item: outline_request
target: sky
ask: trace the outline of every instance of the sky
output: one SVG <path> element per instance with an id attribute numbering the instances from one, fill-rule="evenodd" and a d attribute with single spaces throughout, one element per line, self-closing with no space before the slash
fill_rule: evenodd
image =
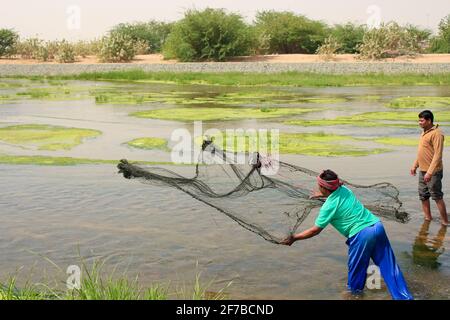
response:
<path id="1" fill-rule="evenodd" d="M 394 20 L 402 24 L 409 23 L 437 31 L 439 21 L 450 12 L 450 0 L 337 0 L 205 0 L 105 0 L 16 0 L 12 1 L 0 0 L 0 28 L 11 28 L 17 31 L 23 38 L 35 36 L 48 40 L 61 39 L 75 40 L 84 39 L 93 39 L 101 36 L 117 23 L 127 22 L 156 20 L 165 21 L 174 21 L 183 17 L 184 11 L 188 9 L 223 8 L 231 12 L 240 13 L 248 23 L 253 20 L 257 11 L 263 10 L 290 11 L 332 24 L 345 22 L 370 23 L 386 22 Z"/>

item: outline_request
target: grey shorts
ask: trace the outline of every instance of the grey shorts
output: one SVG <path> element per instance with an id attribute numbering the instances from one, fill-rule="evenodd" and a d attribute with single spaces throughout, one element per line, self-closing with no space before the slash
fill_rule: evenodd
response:
<path id="1" fill-rule="evenodd" d="M 430 197 L 434 200 L 439 200 L 443 198 L 442 185 L 443 171 L 438 171 L 432 176 L 431 180 L 427 185 L 424 181 L 424 177 L 427 172 L 420 171 L 419 174 L 419 188 L 418 186 L 419 196 L 420 200 L 424 201 L 429 199 Z"/>

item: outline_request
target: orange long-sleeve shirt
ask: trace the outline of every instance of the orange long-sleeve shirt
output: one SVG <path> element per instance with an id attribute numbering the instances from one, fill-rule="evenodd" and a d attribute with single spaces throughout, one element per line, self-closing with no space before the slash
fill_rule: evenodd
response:
<path id="1" fill-rule="evenodd" d="M 422 171 L 426 172 L 431 175 L 443 169 L 443 163 L 442 159 L 444 144 L 444 135 L 437 124 L 430 129 L 422 133 L 419 143 L 417 156 L 416 160 L 414 164 L 414 168 L 418 168 Z"/>

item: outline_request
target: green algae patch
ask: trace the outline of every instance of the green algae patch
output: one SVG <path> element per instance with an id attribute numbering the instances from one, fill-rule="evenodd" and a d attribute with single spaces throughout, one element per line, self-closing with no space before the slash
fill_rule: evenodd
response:
<path id="1" fill-rule="evenodd" d="M 10 95 L 4 94 L 0 94 L 0 104 L 4 104 L 12 101 L 15 99 Z"/>
<path id="2" fill-rule="evenodd" d="M 241 91 L 239 92 L 225 93 L 205 100 L 219 104 L 236 104 L 240 105 L 251 104 L 297 104 L 310 103 L 329 104 L 347 102 L 348 99 L 336 97 L 306 97 L 295 93 L 285 92 L 277 92 L 263 91 L 251 92 Z"/>
<path id="3" fill-rule="evenodd" d="M 174 99 L 174 93 L 150 93 L 128 92 L 123 92 L 119 91 L 113 92 L 100 92 L 102 93 L 90 92 L 94 97 L 96 104 L 114 104 L 133 105 L 137 105 L 147 103 L 173 101 L 170 99 Z"/>
<path id="4" fill-rule="evenodd" d="M 24 125 L 17 125 L 0 128 L 0 141 L 26 148 L 54 151 L 59 150 L 69 150 L 76 146 L 81 144 L 85 139 L 94 138 L 100 135 L 100 131 L 89 129 L 71 128 L 56 126 L 32 124 L 28 124 Z"/>
<path id="5" fill-rule="evenodd" d="M 106 164 L 117 165 L 119 161 L 115 160 L 90 159 L 84 158 L 61 157 L 43 156 L 12 155 L 11 155 L 0 154 L 0 164 L 17 165 L 31 165 L 54 166 L 63 166 L 86 165 L 93 165 Z M 137 164 L 150 165 L 180 165 L 170 162 L 155 162 L 133 161 L 131 160 L 129 161 Z"/>
<path id="6" fill-rule="evenodd" d="M 153 149 L 157 149 L 165 151 L 169 151 L 168 142 L 166 139 L 150 137 L 144 137 L 146 138 L 141 138 L 135 139 L 126 143 L 129 146 L 134 148 L 150 150 Z"/>
<path id="7" fill-rule="evenodd" d="M 283 117 L 288 116 L 293 116 L 316 111 L 319 109 L 293 108 L 206 108 L 200 107 L 198 108 L 183 108 L 161 109 L 143 111 L 132 113 L 129 115 L 141 118 L 178 121 L 202 121 L 225 120 L 258 119 L 266 119 Z"/>
<path id="8" fill-rule="evenodd" d="M 119 161 L 111 160 L 100 160 L 79 158 L 65 157 L 38 156 L 29 156 L 7 155 L 0 155 L 0 164 L 21 165 L 34 165 L 57 166 L 70 166 L 82 164 L 115 164 Z"/>
<path id="9" fill-rule="evenodd" d="M 388 145 L 397 146 L 404 146 L 417 147 L 419 142 L 419 138 L 411 138 L 391 137 L 382 137 L 372 140 L 375 142 Z M 449 140 L 445 140 L 444 144 L 446 147 L 450 146 L 450 142 Z"/>
<path id="10" fill-rule="evenodd" d="M 257 150 L 264 150 L 270 153 L 278 152 L 281 154 L 289 154 L 330 157 L 349 156 L 355 157 L 390 152 L 390 149 L 374 148 L 364 148 L 350 144 L 359 140 L 350 136 L 327 134 L 322 132 L 316 133 L 280 133 L 278 139 L 278 150 L 276 150 L 272 143 L 276 146 L 276 141 L 272 141 L 272 136 L 269 132 L 267 135 L 251 135 L 250 133 L 238 131 L 232 134 L 224 132 L 220 134 L 212 136 L 214 143 L 223 149 L 232 152 L 253 152 Z"/>
<path id="11" fill-rule="evenodd" d="M 397 98 L 391 101 L 387 106 L 391 108 L 400 109 L 408 109 L 421 108 L 425 109 L 438 108 L 450 108 L 450 97 L 439 97 L 428 97 L 405 97 Z"/>
<path id="12" fill-rule="evenodd" d="M 390 127 L 411 128 L 418 127 L 417 121 L 418 121 L 418 112 L 387 112 L 371 112 L 347 116 L 338 117 L 334 119 L 306 120 L 293 120 L 285 122 L 286 124 L 304 126 L 334 126 L 347 125 L 359 127 Z M 450 122 L 450 111 L 443 111 L 435 113 L 435 119 L 436 121 Z"/>
<path id="13" fill-rule="evenodd" d="M 40 87 L 29 88 L 24 91 L 17 92 L 15 95 L 15 100 L 21 100 L 25 99 L 32 100 L 58 101 L 76 100 L 83 99 L 88 99 L 90 95 L 89 92 L 89 88 L 85 87 L 71 86 L 54 86 L 46 88 L 38 88 Z"/>
<path id="14" fill-rule="evenodd" d="M 203 95 L 193 92 L 189 93 L 183 92 L 166 92 L 150 93 L 134 92 L 112 91 L 110 92 L 93 92 L 96 104 L 113 104 L 136 105 L 147 103 L 157 102 L 167 104 L 176 104 L 185 105 L 198 104 L 234 105 L 289 104 L 303 104 L 307 103 L 322 104 L 329 104 L 345 102 L 348 99 L 335 97 L 306 97 L 295 93 L 275 91 L 243 91 L 224 93 L 208 93 Z"/>

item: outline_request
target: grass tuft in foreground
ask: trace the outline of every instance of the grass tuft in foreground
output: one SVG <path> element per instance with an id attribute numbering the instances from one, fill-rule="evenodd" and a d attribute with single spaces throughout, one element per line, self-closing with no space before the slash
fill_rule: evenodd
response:
<path id="1" fill-rule="evenodd" d="M 59 285 L 51 285 L 40 282 L 31 284 L 28 280 L 21 288 L 17 284 L 17 276 L 12 276 L 5 282 L 0 284 L 0 300 L 156 300 L 179 299 L 208 300 L 221 300 L 227 297 L 225 291 L 232 283 L 231 281 L 224 287 L 216 291 L 211 291 L 212 282 L 204 284 L 201 278 L 201 272 L 197 272 L 194 283 L 190 285 L 189 289 L 185 284 L 171 289 L 170 283 L 165 285 L 156 283 L 146 288 L 142 287 L 139 283 L 139 276 L 131 279 L 124 273 L 117 276 L 115 270 L 109 273 L 104 271 L 104 261 L 94 261 L 90 267 L 83 261 L 81 261 L 79 286 L 72 283 L 72 289 L 66 289 L 66 282 Z M 55 265 L 62 276 L 67 277 L 65 273 L 62 269 Z M 61 285 L 65 288 L 61 290 Z"/>

